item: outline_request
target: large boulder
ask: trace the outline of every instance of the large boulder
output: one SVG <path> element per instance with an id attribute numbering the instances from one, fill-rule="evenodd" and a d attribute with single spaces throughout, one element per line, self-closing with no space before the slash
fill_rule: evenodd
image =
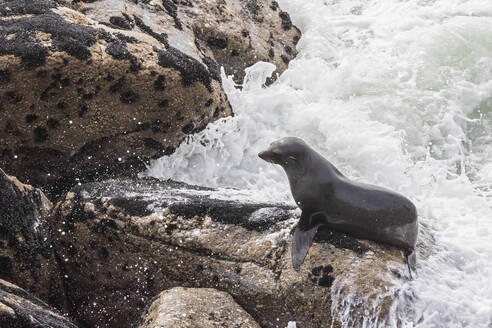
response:
<path id="1" fill-rule="evenodd" d="M 194 328 L 213 328 L 218 327 L 229 328 L 261 328 L 249 314 L 240 307 L 229 294 L 208 288 L 187 288 L 177 287 L 162 292 L 142 317 L 142 323 L 139 328 L 158 328 L 171 327 Z"/>
<path id="2" fill-rule="evenodd" d="M 281 12 L 277 5 L 255 0 L 241 1 L 125 1 L 103 0 L 97 1 L 11 0 L 0 3 L 0 166 L 27 183 L 37 186 L 46 185 L 56 197 L 63 190 L 79 181 L 89 181 L 104 177 L 129 175 L 143 169 L 148 159 L 172 153 L 186 135 L 202 129 L 210 122 L 231 114 L 231 109 L 221 84 L 220 66 L 224 65 L 228 72 L 241 76 L 244 68 L 259 60 L 275 62 L 281 71 L 295 54 L 295 42 L 299 37 L 299 31 L 291 24 L 288 14 Z"/>
<path id="3" fill-rule="evenodd" d="M 57 261 L 51 245 L 50 229 L 46 220 L 52 208 L 52 204 L 40 190 L 24 184 L 14 177 L 8 176 L 0 168 L 0 278 L 16 284 L 28 290 L 45 301 L 60 308 L 64 307 L 63 285 L 58 268 Z"/>
<path id="4" fill-rule="evenodd" d="M 290 256 L 291 232 L 297 221 L 298 211 L 289 205 L 238 201 L 246 196 L 235 190 L 219 191 L 172 182 L 162 182 L 154 180 L 111 180 L 104 182 L 83 184 L 70 192 L 56 205 L 53 217 L 55 247 L 67 276 L 66 283 L 71 315 L 88 326 L 115 327 L 138 321 L 138 317 L 154 296 L 164 290 L 178 286 L 187 287 L 214 288 L 228 293 L 263 327 L 286 327 L 289 321 L 296 321 L 300 327 L 320 327 L 329 326 L 345 315 L 357 326 L 372 320 L 382 323 L 389 311 L 400 280 L 405 279 L 406 267 L 400 250 L 361 240 L 327 230 L 321 230 L 316 240 L 299 272 L 293 270 Z"/>
<path id="5" fill-rule="evenodd" d="M 19 287 L 4 280 L 0 279 L 0 327 L 9 328 L 38 328 L 42 327 L 59 328 L 78 328 L 71 321 L 45 303 Z"/>

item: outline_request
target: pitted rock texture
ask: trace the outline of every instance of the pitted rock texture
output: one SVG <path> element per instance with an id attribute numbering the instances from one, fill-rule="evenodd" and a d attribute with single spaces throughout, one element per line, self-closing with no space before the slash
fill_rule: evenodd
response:
<path id="1" fill-rule="evenodd" d="M 64 298 L 62 282 L 51 243 L 50 229 L 46 220 L 52 208 L 52 204 L 45 196 L 42 191 L 31 186 L 23 184 L 14 177 L 8 176 L 0 168 L 0 278 L 16 284 L 28 290 L 45 301 L 60 308 L 64 308 Z"/>
<path id="2" fill-rule="evenodd" d="M 0 279 L 0 327 L 11 328 L 38 328 L 42 327 L 61 328 L 78 328 L 70 320 L 63 316 L 54 309 L 29 293 L 15 285 Z"/>
<path id="3" fill-rule="evenodd" d="M 172 153 L 185 137 L 202 129 L 210 122 L 231 115 L 232 111 L 221 84 L 220 65 L 241 79 L 245 67 L 263 59 L 276 63 L 280 71 L 285 69 L 289 60 L 295 56 L 295 44 L 300 32 L 291 24 L 285 24 L 287 16 L 279 14 L 280 9 L 273 10 L 268 2 L 250 1 L 181 1 L 163 0 L 141 1 L 119 0 L 79 1 L 57 0 L 2 0 L 0 4 L 0 166 L 24 181 L 37 186 L 47 186 L 46 190 L 56 198 L 65 190 L 79 182 L 118 176 L 129 176 L 144 169 L 147 160 Z"/>
<path id="4" fill-rule="evenodd" d="M 120 30 L 140 30 L 157 39 L 161 38 L 164 33 L 170 45 L 179 48 L 186 47 L 191 57 L 202 56 L 207 63 L 211 59 L 224 68 L 227 75 L 234 74 L 236 82 L 242 82 L 245 68 L 259 61 L 271 62 L 277 66 L 277 72 L 283 72 L 291 59 L 297 55 L 296 45 L 300 37 L 300 31 L 292 24 L 289 14 L 281 9 L 276 1 L 264 0 L 166 0 L 141 1 L 100 0 L 92 1 L 78 2 L 79 8 L 86 15 L 94 20 Z"/>
<path id="5" fill-rule="evenodd" d="M 207 328 L 226 327 L 235 328 L 261 328 L 248 313 L 237 304 L 229 294 L 209 288 L 187 288 L 177 287 L 162 292 L 142 317 L 142 323 L 139 328 L 158 328 L 171 327 L 194 328 Z"/>
<path id="6" fill-rule="evenodd" d="M 173 182 L 146 179 L 142 180 L 114 180 L 84 184 L 73 189 L 55 207 L 52 218 L 56 251 L 66 276 L 65 283 L 71 316 L 87 326 L 112 327 L 127 326 L 138 321 L 138 317 L 161 291 L 175 287 L 212 288 L 226 292 L 263 327 L 286 327 L 289 321 L 296 321 L 300 327 L 329 327 L 332 323 L 331 309 L 349 297 L 354 301 L 353 313 L 362 320 L 367 313 L 376 311 L 382 319 L 393 302 L 394 291 L 393 279 L 403 279 L 406 268 L 401 251 L 324 229 L 317 238 L 299 272 L 293 270 L 290 257 L 291 233 L 298 220 L 298 210 L 286 204 L 259 203 L 235 200 L 235 190 L 220 191 Z M 384 298 L 383 306 L 374 306 L 371 300 L 379 301 Z M 332 297 L 335 292 L 338 296 L 335 304 Z"/>

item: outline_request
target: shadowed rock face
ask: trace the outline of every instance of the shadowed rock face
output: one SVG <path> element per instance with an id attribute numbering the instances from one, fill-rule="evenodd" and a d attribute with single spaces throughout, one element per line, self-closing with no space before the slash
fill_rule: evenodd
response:
<path id="1" fill-rule="evenodd" d="M 403 256 L 399 250 L 360 240 L 324 229 L 310 250 L 300 272 L 293 271 L 290 256 L 291 232 L 297 221 L 298 211 L 289 205 L 248 202 L 234 200 L 234 195 L 240 191 L 229 190 L 224 192 L 168 181 L 149 180 L 115 180 L 84 184 L 72 190 L 56 205 L 52 219 L 56 251 L 60 259 L 61 267 L 67 277 L 64 281 L 71 315 L 84 326 L 117 327 L 136 323 L 141 314 L 155 296 L 164 290 L 175 287 L 212 288 L 226 292 L 263 327 L 286 327 L 288 321 L 296 321 L 301 327 L 316 327 L 329 326 L 332 321 L 332 310 L 348 308 L 356 323 L 370 313 L 384 317 L 392 303 L 394 291 L 393 279 L 400 279 L 405 271 Z M 374 309 L 372 301 L 376 299 L 383 301 Z"/>
<path id="2" fill-rule="evenodd" d="M 48 305 L 19 287 L 8 282 L 0 279 L 0 326 L 7 328 L 37 328 L 41 327 L 64 328 L 77 328 L 73 323 Z"/>
<path id="3" fill-rule="evenodd" d="M 253 318 L 239 306 L 229 294 L 208 288 L 186 288 L 178 287 L 162 292 L 159 296 L 150 306 L 142 318 L 141 328 L 168 327 L 199 327 L 204 328 L 227 327 L 260 328 Z"/>
<path id="4" fill-rule="evenodd" d="M 272 61 L 282 71 L 296 54 L 294 40 L 300 36 L 296 27 L 283 28 L 283 18 L 265 2 L 254 2 L 166 1 L 123 1 L 106 0 L 77 2 L 58 0 L 17 0 L 0 2 L 0 166 L 26 182 L 46 189 L 55 198 L 79 181 L 88 181 L 117 176 L 126 176 L 142 170 L 149 159 L 172 153 L 185 136 L 203 129 L 209 122 L 231 115 L 232 111 L 221 85 L 220 66 L 242 78 L 244 68 L 260 60 Z M 266 55 L 270 48 L 277 54 L 273 57 Z M 255 33 L 246 33 L 253 23 Z"/>
<path id="5" fill-rule="evenodd" d="M 61 279 L 53 250 L 51 246 L 51 238 L 49 228 L 45 220 L 52 208 L 52 204 L 39 189 L 21 183 L 14 177 L 8 176 L 0 168 L 0 277 L 25 288 L 44 300 L 59 308 L 64 308 L 64 297 Z"/>

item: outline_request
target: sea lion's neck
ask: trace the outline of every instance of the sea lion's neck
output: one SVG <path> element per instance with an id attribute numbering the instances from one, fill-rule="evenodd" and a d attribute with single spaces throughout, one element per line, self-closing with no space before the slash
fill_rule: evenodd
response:
<path id="1" fill-rule="evenodd" d="M 302 184 L 307 184 L 311 185 L 313 183 L 336 179 L 343 176 L 334 165 L 333 165 L 320 154 L 313 150 L 311 150 L 302 160 L 302 161 L 290 164 L 283 167 L 287 175 L 292 190 L 297 189 Z M 299 188 L 302 190 L 305 188 Z"/>
<path id="2" fill-rule="evenodd" d="M 310 170 L 317 172 L 321 175 L 317 177 L 319 178 L 327 177 L 331 179 L 340 178 L 344 177 L 344 175 L 329 161 L 316 151 L 313 151 L 313 155 L 311 158 L 310 166 Z"/>

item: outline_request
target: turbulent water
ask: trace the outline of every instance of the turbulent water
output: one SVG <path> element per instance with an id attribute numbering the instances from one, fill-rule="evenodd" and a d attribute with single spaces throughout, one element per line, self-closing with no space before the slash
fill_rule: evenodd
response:
<path id="1" fill-rule="evenodd" d="M 355 179 L 388 187 L 407 195 L 418 207 L 421 232 L 418 253 L 418 277 L 402 286 L 389 326 L 398 322 L 405 327 L 453 327 L 492 328 L 492 2 L 488 0 L 475 1 L 455 0 L 372 0 L 361 1 L 339 0 L 280 0 L 281 7 L 288 12 L 303 34 L 298 46 L 299 55 L 273 85 L 262 88 L 262 82 L 274 69 L 271 64 L 260 63 L 249 69 L 243 89 L 235 89 L 231 78 L 222 78 L 236 116 L 215 123 L 180 147 L 174 155 L 156 160 L 146 173 L 161 178 L 171 178 L 201 185 L 247 189 L 239 194 L 259 199 L 292 201 L 286 178 L 280 169 L 258 159 L 257 153 L 275 139 L 285 136 L 300 136 L 322 153 L 347 175 Z"/>

